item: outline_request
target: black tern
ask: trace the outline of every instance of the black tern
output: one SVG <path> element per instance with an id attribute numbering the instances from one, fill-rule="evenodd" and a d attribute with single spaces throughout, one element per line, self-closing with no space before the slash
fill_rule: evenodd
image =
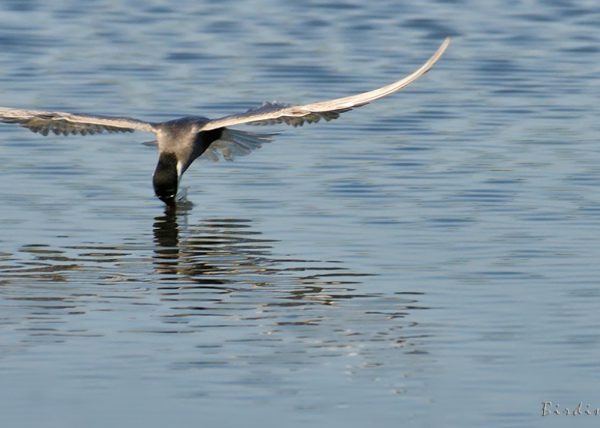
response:
<path id="1" fill-rule="evenodd" d="M 282 123 L 296 127 L 308 123 L 315 123 L 322 119 L 328 121 L 338 118 L 340 114 L 369 103 L 398 91 L 412 83 L 429 71 L 447 49 L 451 39 L 446 38 L 432 56 L 419 68 L 402 79 L 381 88 L 351 96 L 303 105 L 292 105 L 275 102 L 267 102 L 258 107 L 245 112 L 214 119 L 198 116 L 191 116 L 158 123 L 147 122 L 127 117 L 121 117 L 16 109 L 0 107 L 0 122 L 15 123 L 27 128 L 34 132 L 46 135 L 50 132 L 63 135 L 76 134 L 85 135 L 106 132 L 124 132 L 143 131 L 155 134 L 159 155 L 158 162 L 153 177 L 153 185 L 156 196 L 168 206 L 173 208 L 176 204 L 176 195 L 181 177 L 196 158 L 203 157 L 213 160 L 221 158 L 230 160 L 237 156 L 245 155 L 258 148 L 264 143 L 270 141 L 274 134 L 258 133 L 229 129 L 230 126 L 245 124 L 266 125 Z"/>

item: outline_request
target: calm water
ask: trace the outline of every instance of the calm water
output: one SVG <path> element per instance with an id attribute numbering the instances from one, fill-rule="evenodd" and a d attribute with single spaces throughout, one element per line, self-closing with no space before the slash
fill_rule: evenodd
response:
<path id="1" fill-rule="evenodd" d="M 342 116 L 338 121 L 296 129 L 276 127 L 282 134 L 259 151 L 233 163 L 196 163 L 184 176 L 190 205 L 173 216 L 154 198 L 150 179 L 157 159 L 144 134 L 45 138 L 14 126 L 0 125 L 0 425 L 8 427 L 205 426 L 456 427 L 597 426 L 599 416 L 541 416 L 543 400 L 573 409 L 577 405 L 600 407 L 598 380 L 600 373 L 600 121 L 600 5 L 594 1 L 423 1 L 411 6 L 397 1 L 126 1 L 6 1 L 0 4 L 0 105 L 128 115 L 152 121 L 190 114 L 217 116 L 241 111 L 263 101 L 306 102 L 351 94 L 390 82 L 419 66 L 448 34 L 454 37 L 450 50 L 430 74 L 400 94 Z"/>

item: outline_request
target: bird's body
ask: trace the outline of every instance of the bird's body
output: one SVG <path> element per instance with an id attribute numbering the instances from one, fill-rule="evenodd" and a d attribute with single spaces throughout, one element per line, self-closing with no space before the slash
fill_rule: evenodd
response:
<path id="1" fill-rule="evenodd" d="M 73 134 L 85 135 L 106 132 L 128 132 L 139 131 L 155 133 L 159 154 L 159 160 L 153 176 L 153 184 L 156 195 L 169 206 L 174 206 L 179 182 L 183 174 L 196 158 L 203 157 L 213 160 L 221 158 L 230 160 L 237 156 L 247 154 L 270 140 L 274 134 L 256 133 L 230 129 L 230 126 L 245 124 L 268 125 L 278 123 L 283 123 L 294 126 L 317 122 L 322 119 L 329 120 L 335 119 L 342 113 L 364 105 L 402 89 L 428 72 L 445 51 L 449 43 L 448 37 L 429 60 L 414 72 L 404 78 L 393 83 L 375 90 L 348 97 L 298 106 L 276 103 L 265 103 L 259 107 L 240 114 L 232 115 L 212 120 L 201 116 L 191 116 L 159 123 L 151 123 L 132 118 L 16 109 L 0 107 L 0 122 L 15 123 L 47 136 L 51 132 L 64 135 Z"/>
<path id="2" fill-rule="evenodd" d="M 223 134 L 223 128 L 207 131 L 196 131 L 198 127 L 207 122 L 209 118 L 199 117 L 185 117 L 155 125 L 159 155 L 159 160 L 153 176 L 153 183 L 156 195 L 169 206 L 174 205 L 179 181 L 184 173 L 194 160 L 201 156 L 211 144 L 218 140 Z"/>

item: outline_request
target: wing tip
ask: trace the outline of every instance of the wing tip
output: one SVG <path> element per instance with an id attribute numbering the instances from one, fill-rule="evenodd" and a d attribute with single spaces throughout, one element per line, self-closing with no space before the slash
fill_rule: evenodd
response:
<path id="1" fill-rule="evenodd" d="M 446 51 L 450 44 L 452 40 L 452 37 L 448 36 L 444 38 L 438 49 L 439 54 L 440 56 Z"/>

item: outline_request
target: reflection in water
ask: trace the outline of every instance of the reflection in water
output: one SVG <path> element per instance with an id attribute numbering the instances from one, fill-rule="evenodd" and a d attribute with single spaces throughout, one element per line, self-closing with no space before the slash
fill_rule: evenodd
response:
<path id="1" fill-rule="evenodd" d="M 196 348 L 217 350 L 230 347 L 234 359 L 237 352 L 252 356 L 257 345 L 263 353 L 269 348 L 273 360 L 282 364 L 305 364 L 307 355 L 317 358 L 359 354 L 365 367 L 378 366 L 394 359 L 384 353 L 396 347 L 407 353 L 418 353 L 415 340 L 423 335 L 414 323 L 409 324 L 403 319 L 410 313 L 423 308 L 418 305 L 419 296 L 415 293 L 381 293 L 363 283 L 370 275 L 349 270 L 340 262 L 274 256 L 276 241 L 265 238 L 248 219 L 230 218 L 208 218 L 194 224 L 188 224 L 188 211 L 180 210 L 155 217 L 150 235 L 125 240 L 123 245 L 90 244 L 52 248 L 47 245 L 26 245 L 15 254 L 0 253 L 0 326 L 10 326 L 14 334 L 0 348 L 15 350 L 24 343 L 34 344 L 40 341 L 62 343 L 68 337 L 112 337 L 116 330 L 106 330 L 106 325 L 112 325 L 119 333 L 129 335 L 129 341 L 144 340 L 157 334 L 201 333 L 192 345 Z M 174 365 L 178 370 L 208 363 L 204 354 L 195 352 Z M 295 344 L 287 349 L 274 344 L 282 341 Z M 222 339 L 215 342 L 207 329 Z M 222 364 L 221 355 L 216 355 L 214 363 Z M 240 349 L 235 343 L 248 343 Z"/>
<path id="2" fill-rule="evenodd" d="M 178 221 L 186 221 L 187 211 L 166 210 L 165 214 L 156 218 L 153 226 L 155 247 L 153 261 L 156 272 L 164 284 L 159 289 L 177 294 L 195 289 L 200 290 L 214 289 L 226 293 L 273 286 L 270 297 L 285 298 L 286 302 L 265 300 L 264 305 L 283 304 L 290 306 L 302 304 L 299 300 L 330 304 L 337 298 L 360 297 L 354 291 L 358 278 L 369 275 L 348 271 L 340 262 L 277 258 L 272 255 L 272 245 L 275 241 L 264 238 L 260 232 L 253 230 L 251 221 L 246 219 L 224 218 L 205 219 L 197 225 L 181 228 Z"/>
<path id="3" fill-rule="evenodd" d="M 313 391 L 356 382 L 363 388 L 374 387 L 390 396 L 411 395 L 420 385 L 411 385 L 406 374 L 424 360 L 427 329 L 405 318 L 421 308 L 419 294 L 380 292 L 375 285 L 361 282 L 372 277 L 349 269 L 341 262 L 277 256 L 277 242 L 266 238 L 248 219 L 210 218 L 190 223 L 188 212 L 180 210 L 156 217 L 145 235 L 123 239 L 123 244 L 88 243 L 54 248 L 48 245 L 26 245 L 16 253 L 0 253 L 0 361 L 11 361 L 25 378 L 40 367 L 50 367 L 70 380 L 63 389 L 94 390 L 99 384 L 138 385 L 139 379 L 157 379 L 166 396 L 202 400 L 218 397 L 228 403 L 242 396 L 299 400 L 308 408 L 337 406 L 341 402 L 333 395 L 315 400 Z M 330 372 L 320 380 L 313 374 Z"/>
<path id="4" fill-rule="evenodd" d="M 219 286 L 224 290 L 242 287 L 284 286 L 290 293 L 290 299 L 304 298 L 308 294 L 317 294 L 332 286 L 337 286 L 336 293 L 344 291 L 351 293 L 361 277 L 370 275 L 350 271 L 340 262 L 277 257 L 273 255 L 272 243 L 277 242 L 263 237 L 261 232 L 254 230 L 250 220 L 231 218 L 208 218 L 194 225 L 187 225 L 187 211 L 167 212 L 155 218 L 152 230 L 154 243 L 152 253 L 148 255 L 148 246 L 142 240 L 126 239 L 123 245 L 91 243 L 54 248 L 46 244 L 23 245 L 17 253 L 0 252 L 0 284 L 38 285 L 44 282 L 56 283 L 61 282 L 91 286 L 86 281 L 93 277 L 96 286 L 124 282 L 136 282 L 158 285 L 161 290 L 167 287 L 201 287 Z M 149 260 L 153 267 L 152 271 L 147 270 Z M 350 294 L 338 297 L 360 297 Z"/>
<path id="5" fill-rule="evenodd" d="M 239 282 L 241 275 L 256 274 L 263 274 L 267 271 L 265 258 L 270 253 L 270 240 L 259 238 L 260 232 L 251 231 L 250 220 L 238 219 L 207 219 L 185 231 L 185 238 L 181 239 L 178 218 L 186 216 L 186 212 L 177 214 L 172 210 L 167 210 L 165 215 L 155 218 L 154 229 L 155 253 L 154 262 L 158 273 L 165 279 L 177 279 L 205 285 L 222 284 L 229 282 Z"/>

